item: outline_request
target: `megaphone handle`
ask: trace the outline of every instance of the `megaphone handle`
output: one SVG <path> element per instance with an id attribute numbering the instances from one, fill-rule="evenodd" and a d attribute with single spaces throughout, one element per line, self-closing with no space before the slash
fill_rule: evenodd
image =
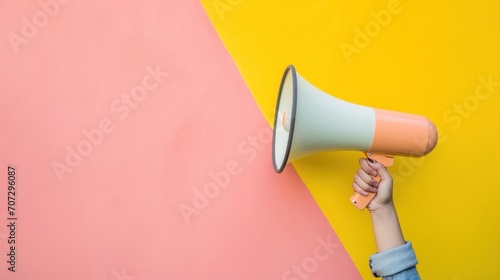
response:
<path id="1" fill-rule="evenodd" d="M 376 193 L 368 193 L 367 197 L 362 195 L 357 192 L 355 192 L 355 193 L 350 199 L 354 206 L 361 210 L 363 210 L 370 202 L 374 197 Z M 393 165 L 394 163 L 394 155 L 388 155 L 369 152 L 365 152 L 364 155 L 368 158 L 374 159 L 378 162 L 382 163 L 384 166 L 389 167 Z M 379 175 L 375 176 L 371 177 L 376 180 L 379 183 L 381 179 Z"/>
<path id="2" fill-rule="evenodd" d="M 369 192 L 367 196 L 364 196 L 357 192 L 355 192 L 353 196 L 351 196 L 350 200 L 353 204 L 356 207 L 360 210 L 363 210 L 369 204 L 376 194 L 374 193 Z M 375 176 L 372 176 L 372 178 L 376 180 L 378 182 L 380 182 L 381 179 L 379 175 Z"/>

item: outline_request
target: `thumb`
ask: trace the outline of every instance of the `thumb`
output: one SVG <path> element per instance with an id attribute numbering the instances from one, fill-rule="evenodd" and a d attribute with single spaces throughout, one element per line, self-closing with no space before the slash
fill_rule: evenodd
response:
<path id="1" fill-rule="evenodd" d="M 372 159 L 368 158 L 367 157 L 367 161 L 370 167 L 371 167 L 377 172 L 381 179 L 382 180 L 391 180 L 392 178 L 384 165 Z"/>

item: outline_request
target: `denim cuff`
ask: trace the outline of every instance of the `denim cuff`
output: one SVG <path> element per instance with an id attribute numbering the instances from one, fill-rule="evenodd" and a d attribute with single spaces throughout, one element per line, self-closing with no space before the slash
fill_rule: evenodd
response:
<path id="1" fill-rule="evenodd" d="M 393 275 L 409 268 L 414 267 L 418 262 L 414 250 L 413 250 L 411 242 L 407 241 L 404 245 L 398 246 L 379 253 L 374 254 L 370 256 L 369 264 L 372 272 L 375 277 L 388 276 Z"/>

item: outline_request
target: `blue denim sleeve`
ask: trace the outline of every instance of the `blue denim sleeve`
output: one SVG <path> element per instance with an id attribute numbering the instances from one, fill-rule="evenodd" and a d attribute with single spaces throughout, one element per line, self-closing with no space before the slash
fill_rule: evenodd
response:
<path id="1" fill-rule="evenodd" d="M 405 244 L 379 253 L 373 254 L 370 258 L 370 267 L 374 276 L 377 277 L 382 277 L 383 280 L 421 280 L 416 269 L 417 259 L 411 243 L 407 241 Z"/>

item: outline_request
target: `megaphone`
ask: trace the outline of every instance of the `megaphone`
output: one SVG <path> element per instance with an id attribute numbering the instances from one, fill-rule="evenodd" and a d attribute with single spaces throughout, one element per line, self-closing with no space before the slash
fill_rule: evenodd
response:
<path id="1" fill-rule="evenodd" d="M 373 159 L 387 166 L 392 166 L 396 155 L 420 157 L 429 153 L 433 150 L 437 142 L 438 137 L 436 128 L 432 122 L 424 116 L 373 108 L 351 103 L 332 96 L 318 89 L 299 75 L 292 64 L 286 68 L 282 77 L 275 111 L 272 154 L 274 168 L 277 173 L 281 173 L 288 163 L 312 154 L 327 151 L 342 150 L 363 151 L 366 157 Z M 356 192 L 349 200 L 361 211 L 373 198 L 376 194 L 370 193 L 367 197 Z M 377 175 L 376 180 L 381 180 Z"/>

